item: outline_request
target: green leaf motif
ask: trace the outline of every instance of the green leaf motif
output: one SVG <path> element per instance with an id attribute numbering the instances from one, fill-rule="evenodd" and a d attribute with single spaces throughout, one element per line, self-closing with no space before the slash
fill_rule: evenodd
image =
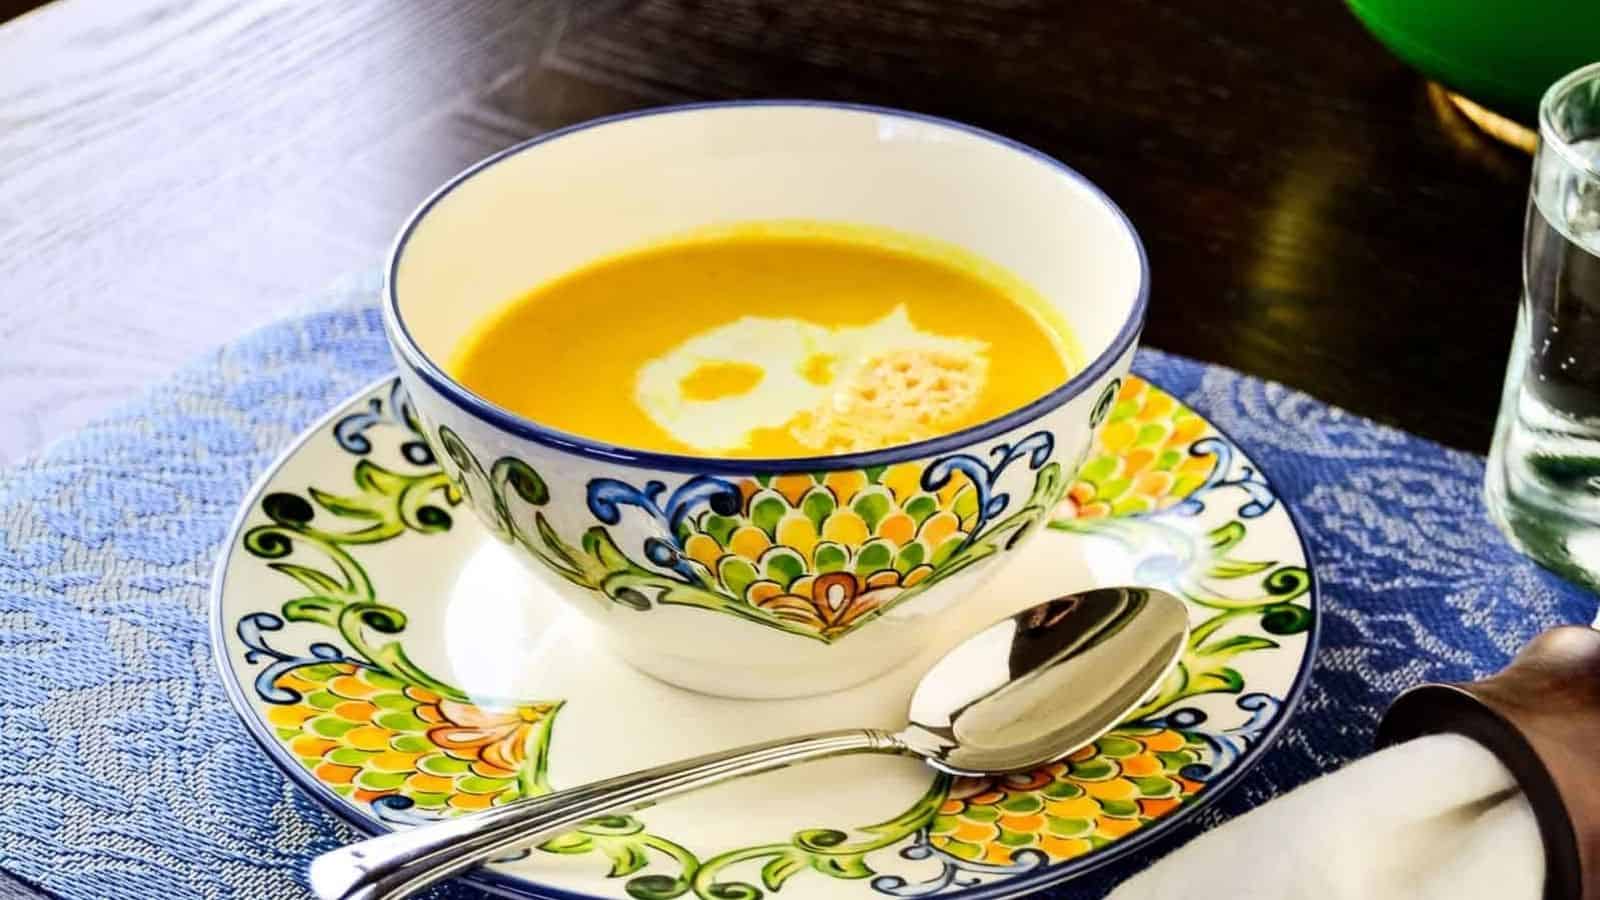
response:
<path id="1" fill-rule="evenodd" d="M 1212 530 L 1207 536 L 1212 552 L 1219 556 L 1236 546 L 1244 540 L 1247 534 L 1247 529 L 1243 522 L 1236 521 L 1230 521 Z"/>
<path id="2" fill-rule="evenodd" d="M 843 856 L 830 856 L 814 858 L 812 865 L 817 871 L 834 878 L 847 879 L 867 878 L 877 873 L 864 862 L 862 855 L 852 854 Z"/>
<path id="3" fill-rule="evenodd" d="M 1285 636 L 1302 633 L 1310 629 L 1314 616 L 1307 607 L 1289 604 L 1271 606 L 1264 611 L 1261 620 L 1262 628 L 1270 633 Z"/>
<path id="4" fill-rule="evenodd" d="M 354 481 L 363 491 L 385 497 L 397 497 L 411 480 L 409 476 L 398 475 L 368 460 L 363 459 L 357 462 L 354 472 Z"/>
<path id="5" fill-rule="evenodd" d="M 347 586 L 330 576 L 318 570 L 295 564 L 282 562 L 270 564 L 270 568 L 293 578 L 318 597 L 343 595 L 348 591 Z"/>
<path id="6" fill-rule="evenodd" d="M 346 518 L 382 520 L 383 512 L 366 498 L 341 496 L 325 492 L 313 487 L 307 487 L 308 495 L 319 505 L 334 515 Z"/>
<path id="7" fill-rule="evenodd" d="M 578 831 L 574 831 L 559 835 L 539 845 L 539 849 L 546 852 L 562 854 L 586 854 L 594 848 L 592 839 Z"/>
<path id="8" fill-rule="evenodd" d="M 774 858 L 764 865 L 761 871 L 762 882 L 770 891 L 777 891 L 789 878 L 807 869 L 807 863 L 805 857 L 797 855 L 782 855 Z"/>
<path id="9" fill-rule="evenodd" d="M 1242 562 L 1223 558 L 1213 561 L 1209 568 L 1208 574 L 1212 577 L 1226 579 L 1231 579 L 1245 577 L 1265 571 L 1276 565 L 1276 561 L 1250 562 Z"/>
<path id="10" fill-rule="evenodd" d="M 1198 649 L 1197 652 L 1206 656 L 1216 658 L 1226 658 L 1253 651 L 1275 649 L 1280 644 L 1269 639 L 1253 635 L 1236 635 L 1208 644 Z"/>
<path id="11" fill-rule="evenodd" d="M 1312 583 L 1309 571 L 1301 566 L 1284 566 L 1275 570 L 1263 579 L 1262 586 L 1269 594 L 1280 602 L 1284 602 L 1300 597 L 1309 591 Z"/>
<path id="12" fill-rule="evenodd" d="M 343 602 L 337 599 L 325 597 L 305 597 L 286 601 L 281 608 L 282 616 L 289 621 L 310 622 L 336 628 Z"/>
<path id="13" fill-rule="evenodd" d="M 601 851 L 613 861 L 608 877 L 624 877 L 642 869 L 649 864 L 649 859 L 643 848 L 633 841 L 626 839 L 598 841 Z"/>
<path id="14" fill-rule="evenodd" d="M 1224 666 L 1219 668 L 1191 675 L 1191 695 L 1203 693 L 1221 692 L 1228 693 L 1238 693 L 1244 688 L 1245 682 L 1242 676 L 1233 668 Z"/>
<path id="15" fill-rule="evenodd" d="M 529 504 L 540 506 L 548 502 L 550 495 L 546 483 L 533 468 L 524 462 L 513 457 L 503 457 L 494 464 L 491 473 L 491 480 L 497 484 L 504 484 L 512 488 L 516 495 Z"/>

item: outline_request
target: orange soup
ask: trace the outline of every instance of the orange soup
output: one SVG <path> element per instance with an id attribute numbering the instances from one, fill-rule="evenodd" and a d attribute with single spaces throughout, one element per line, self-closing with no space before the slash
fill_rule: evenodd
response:
<path id="1" fill-rule="evenodd" d="M 1063 383 L 1077 364 L 1071 332 L 1027 285 L 995 265 L 954 247 L 882 229 L 820 223 L 754 223 L 706 231 L 606 257 L 534 288 L 479 323 L 460 344 L 447 368 L 476 394 L 538 423 L 599 441 L 641 450 L 737 457 L 796 457 L 873 450 L 954 432 L 1019 408 Z"/>

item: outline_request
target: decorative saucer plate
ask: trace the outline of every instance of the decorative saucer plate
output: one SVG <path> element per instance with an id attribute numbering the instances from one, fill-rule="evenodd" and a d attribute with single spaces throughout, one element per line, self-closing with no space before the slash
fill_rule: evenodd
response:
<path id="1" fill-rule="evenodd" d="M 977 779 L 942 776 L 907 758 L 848 757 L 775 772 L 671 800 L 637 815 L 605 817 L 465 876 L 496 892 L 518 897 L 750 900 L 761 898 L 1007 897 L 1037 890 L 1123 856 L 1190 818 L 1252 765 L 1288 719 L 1309 674 L 1318 622 L 1315 578 L 1297 526 L 1265 477 L 1233 442 L 1161 389 L 1130 375 L 1079 474 L 1042 532 L 976 594 L 948 612 L 937 645 L 882 678 L 843 692 L 783 701 L 730 700 L 684 691 L 638 673 L 600 647 L 584 617 L 557 598 L 473 517 L 434 460 L 398 381 L 376 382 L 305 433 L 253 487 L 218 563 L 210 614 L 223 687 L 254 738 L 297 785 L 365 832 L 376 832 L 461 813 L 736 744 L 831 728 L 900 726 L 917 677 L 948 644 L 1009 612 L 1053 596 L 1097 585 L 1136 583 L 1165 587 L 1189 602 L 1194 630 L 1179 670 L 1118 729 L 1062 761 L 1030 773 Z"/>

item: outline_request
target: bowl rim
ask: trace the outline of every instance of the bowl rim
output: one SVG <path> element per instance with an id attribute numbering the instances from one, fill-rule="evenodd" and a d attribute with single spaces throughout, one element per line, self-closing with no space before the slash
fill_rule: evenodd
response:
<path id="1" fill-rule="evenodd" d="M 453 176 L 421 202 L 405 221 L 392 244 L 384 270 L 381 306 L 384 326 L 391 345 L 402 364 L 462 411 L 518 438 L 586 458 L 674 472 L 737 475 L 777 474 L 800 471 L 834 471 L 875 467 L 946 454 L 984 442 L 1029 423 L 1084 393 L 1136 344 L 1147 313 L 1150 276 L 1148 258 L 1139 233 L 1124 211 L 1099 187 L 1072 167 L 1033 147 L 982 128 L 943 117 L 869 104 L 812 100 L 743 100 L 689 103 L 648 108 L 588 120 L 533 137 L 480 160 Z M 760 107 L 826 109 L 902 119 L 947 128 L 1033 158 L 1073 181 L 1107 209 L 1124 228 L 1139 260 L 1137 292 L 1126 318 L 1109 343 L 1079 371 L 1046 394 L 1017 409 L 957 431 L 916 442 L 869 451 L 827 455 L 757 458 L 706 456 L 642 450 L 590 438 L 537 423 L 481 397 L 453 379 L 423 351 L 412 336 L 400 311 L 396 279 L 399 263 L 416 228 L 437 203 L 467 181 L 499 163 L 548 142 L 591 129 L 638 118 Z"/>

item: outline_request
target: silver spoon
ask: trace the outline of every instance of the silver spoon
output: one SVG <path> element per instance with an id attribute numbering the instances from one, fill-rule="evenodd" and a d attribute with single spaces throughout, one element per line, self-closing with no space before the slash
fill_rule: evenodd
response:
<path id="1" fill-rule="evenodd" d="M 872 729 L 843 730 L 758 744 L 669 764 L 465 816 L 365 840 L 319 856 L 310 866 L 311 887 L 321 900 L 396 900 L 511 849 L 552 837 L 598 815 L 636 810 L 676 795 L 724 781 L 824 758 L 861 752 L 919 757 L 936 769 L 962 776 L 1028 770 L 1056 760 L 1090 743 L 1121 722 L 1161 681 L 1177 662 L 1189 632 L 1186 605 L 1168 593 L 1148 588 L 1105 588 L 1068 595 L 1026 609 L 966 639 L 943 656 L 921 679 L 911 699 L 908 727 L 896 733 Z"/>

